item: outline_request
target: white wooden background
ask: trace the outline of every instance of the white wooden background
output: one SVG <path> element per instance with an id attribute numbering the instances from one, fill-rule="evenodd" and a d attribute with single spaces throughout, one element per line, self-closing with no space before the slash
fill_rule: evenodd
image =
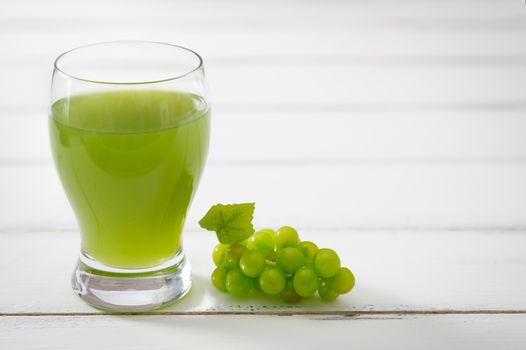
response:
<path id="1" fill-rule="evenodd" d="M 526 7 L 523 0 L 367 1 L 323 0 L 127 1 L 4 0 L 0 5 L 0 349 L 125 349 L 278 348 L 437 349 L 522 349 L 526 347 Z M 179 43 L 203 54 L 213 96 L 213 134 L 209 164 L 189 217 L 184 242 L 193 266 L 194 286 L 190 294 L 174 306 L 146 315 L 108 316 L 83 304 L 72 292 L 68 281 L 78 253 L 79 240 L 74 218 L 54 172 L 47 141 L 46 108 L 53 58 L 64 50 L 87 43 L 116 39 L 143 39 Z M 303 237 L 336 249 L 358 277 L 356 289 L 333 304 L 308 299 L 293 307 L 271 300 L 237 300 L 216 292 L 208 281 L 215 236 L 197 229 L 197 220 L 212 203 L 256 201 L 256 225 L 276 227 L 286 224 L 298 227 Z"/>

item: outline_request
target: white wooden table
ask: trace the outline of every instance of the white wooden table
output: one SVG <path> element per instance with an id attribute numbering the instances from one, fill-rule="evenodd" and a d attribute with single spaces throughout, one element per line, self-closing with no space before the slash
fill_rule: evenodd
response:
<path id="1" fill-rule="evenodd" d="M 204 348 L 315 349 L 526 349 L 526 8 L 523 0 L 397 1 L 301 1 L 297 0 L 223 1 L 123 1 L 7 0 L 0 4 L 0 349 L 200 349 Z M 192 47 L 204 55 L 213 95 L 213 135 L 209 164 L 189 217 L 184 242 L 193 266 L 194 286 L 188 296 L 171 307 L 145 315 L 106 315 L 83 304 L 71 291 L 69 277 L 78 253 L 79 239 L 74 219 L 54 171 L 48 148 L 46 110 L 52 61 L 59 52 L 85 43 L 130 38 L 172 42 Z M 308 299 L 292 306 L 269 300 L 238 300 L 214 291 L 209 282 L 214 235 L 197 229 L 197 220 L 212 203 L 256 201 L 256 227 L 290 225 L 300 228 L 301 236 L 337 250 L 358 277 L 355 290 L 332 304 Z"/>

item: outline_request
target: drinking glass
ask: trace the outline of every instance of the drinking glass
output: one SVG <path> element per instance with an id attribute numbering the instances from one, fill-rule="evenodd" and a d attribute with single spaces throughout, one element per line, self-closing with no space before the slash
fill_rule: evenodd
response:
<path id="1" fill-rule="evenodd" d="M 87 303 L 98 308 L 115 311 L 137 311 L 155 309 L 182 297 L 191 287 L 191 267 L 182 249 L 181 238 L 186 215 L 204 169 L 209 144 L 210 108 L 202 58 L 196 52 L 180 46 L 163 43 L 139 41 L 116 41 L 83 46 L 64 53 L 56 59 L 53 72 L 49 116 L 50 143 L 57 171 L 70 204 L 75 214 L 81 235 L 80 256 L 72 277 L 73 290 Z"/>

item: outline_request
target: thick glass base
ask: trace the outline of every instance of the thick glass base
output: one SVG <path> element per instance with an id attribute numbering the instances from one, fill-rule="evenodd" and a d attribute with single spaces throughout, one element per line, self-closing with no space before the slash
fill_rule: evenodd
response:
<path id="1" fill-rule="evenodd" d="M 148 269 L 118 269 L 103 265 L 85 255 L 81 254 L 76 268 L 73 273 L 72 280 L 73 290 L 87 303 L 96 308 L 114 312 L 136 312 L 156 309 L 183 297 L 189 290 L 191 286 L 191 266 L 181 251 L 173 258 L 164 264 Z"/>

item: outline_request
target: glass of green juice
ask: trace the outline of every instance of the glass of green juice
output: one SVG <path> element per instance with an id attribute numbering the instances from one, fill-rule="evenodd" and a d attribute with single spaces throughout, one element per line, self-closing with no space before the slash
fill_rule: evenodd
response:
<path id="1" fill-rule="evenodd" d="M 131 312 L 155 309 L 180 298 L 188 292 L 191 285 L 191 269 L 182 247 L 181 237 L 187 213 L 203 172 L 209 146 L 210 107 L 202 57 L 185 47 L 163 43 L 140 41 L 118 41 L 88 45 L 65 52 L 56 59 L 53 73 L 49 114 L 50 143 L 58 175 L 77 220 L 81 235 L 80 256 L 72 277 L 73 290 L 88 304 L 104 310 Z"/>

